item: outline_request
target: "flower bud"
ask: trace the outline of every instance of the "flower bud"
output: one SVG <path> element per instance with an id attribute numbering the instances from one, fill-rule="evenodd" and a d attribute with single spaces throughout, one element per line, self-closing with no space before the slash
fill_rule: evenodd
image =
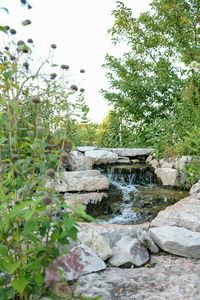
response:
<path id="1" fill-rule="evenodd" d="M 40 96 L 32 96 L 32 97 L 31 101 L 35 104 L 39 104 L 41 101 L 39 97 Z"/>

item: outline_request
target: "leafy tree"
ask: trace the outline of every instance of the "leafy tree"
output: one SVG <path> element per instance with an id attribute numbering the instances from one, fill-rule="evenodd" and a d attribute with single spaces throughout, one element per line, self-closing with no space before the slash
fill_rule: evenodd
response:
<path id="1" fill-rule="evenodd" d="M 193 87 L 191 93 L 195 93 L 195 101 L 198 102 L 198 92 L 193 92 L 199 89 L 199 81 L 195 79 L 196 73 L 188 67 L 191 63 L 200 60 L 200 21 L 199 17 L 200 11 L 200 0 L 153 0 L 151 4 L 151 11 L 141 14 L 138 18 L 134 18 L 130 9 L 126 7 L 121 1 L 117 1 L 117 7 L 113 12 L 114 20 L 114 24 L 110 32 L 114 44 L 119 44 L 124 41 L 128 46 L 129 51 L 119 58 L 107 55 L 104 67 L 107 69 L 107 77 L 110 83 L 110 89 L 102 91 L 103 95 L 114 108 L 117 111 L 123 116 L 124 122 L 132 122 L 134 135 L 139 137 L 135 144 L 141 143 L 149 145 L 155 143 L 151 139 L 154 135 L 159 136 L 168 127 L 167 122 L 168 118 L 176 119 L 178 112 L 183 105 L 186 110 L 183 94 L 183 90 L 186 90 L 188 86 Z"/>

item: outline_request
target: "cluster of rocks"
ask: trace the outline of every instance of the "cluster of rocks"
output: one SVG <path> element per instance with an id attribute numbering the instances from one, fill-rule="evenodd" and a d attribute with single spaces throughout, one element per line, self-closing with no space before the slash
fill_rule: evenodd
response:
<path id="1" fill-rule="evenodd" d="M 162 299 L 189 299 L 193 300 L 195 295 L 199 292 L 198 286 L 199 275 L 191 271 L 190 267 L 200 270 L 200 263 L 193 259 L 200 259 L 200 181 L 191 188 L 189 197 L 183 199 L 162 211 L 158 215 L 152 222 L 141 225 L 93 224 L 89 223 L 81 223 L 78 238 L 78 243 L 71 245 L 71 249 L 68 254 L 59 258 L 47 269 L 46 282 L 51 284 L 51 280 L 59 282 L 60 274 L 69 281 L 77 278 L 80 285 L 76 292 L 89 296 L 102 295 L 103 299 L 159 299 L 159 289 L 156 284 L 161 284 Z M 176 292 L 165 283 L 171 275 L 171 271 L 175 280 Z M 142 279 L 154 282 L 157 298 L 149 287 L 149 283 L 143 286 Z M 125 285 L 124 277 L 134 283 L 135 289 L 127 288 L 127 281 Z M 162 253 L 157 259 L 155 255 L 160 251 L 164 251 L 172 255 L 178 255 L 178 257 L 168 256 Z M 187 284 L 192 277 L 187 289 L 181 284 L 180 275 Z M 140 285 L 136 279 L 138 275 L 141 276 Z M 190 276 L 185 274 L 186 269 L 190 271 Z M 123 271 L 123 269 L 131 267 L 131 270 Z M 158 272 L 162 278 L 156 278 Z M 104 286 L 103 291 L 97 287 Z M 180 267 L 185 270 L 180 273 Z M 166 269 L 172 268 L 167 273 Z M 109 281 L 109 275 L 113 277 Z M 184 289 L 180 291 L 180 285 Z M 148 294 L 150 298 L 145 298 Z M 186 260 L 180 257 L 186 257 Z M 115 269 L 121 267 L 122 269 Z"/>
<path id="2" fill-rule="evenodd" d="M 147 158 L 146 162 L 151 165 L 154 169 L 157 176 L 160 180 L 163 186 L 180 187 L 186 186 L 189 187 L 188 185 L 187 178 L 186 178 L 184 170 L 191 164 L 199 164 L 200 166 L 200 157 L 186 156 L 179 157 L 175 158 L 161 159 L 160 160 L 156 159 L 153 155 L 151 155 Z"/>
<path id="3" fill-rule="evenodd" d="M 56 191 L 63 193 L 66 200 L 69 205 L 84 205 L 87 212 L 93 215 L 95 215 L 96 210 L 98 213 L 105 212 L 109 205 L 109 201 L 113 201 L 114 197 L 115 196 L 109 197 L 109 195 L 113 194 L 113 188 L 106 176 L 101 174 L 100 171 L 92 169 L 98 166 L 117 164 L 132 164 L 146 159 L 153 151 L 153 149 L 144 149 L 132 148 L 134 149 L 112 148 L 100 149 L 93 147 L 79 147 L 76 151 L 71 151 L 69 158 L 69 166 L 70 171 L 65 171 L 58 174 L 57 173 L 56 182 L 53 180 L 48 182 L 47 187 L 51 186 L 53 184 Z"/>

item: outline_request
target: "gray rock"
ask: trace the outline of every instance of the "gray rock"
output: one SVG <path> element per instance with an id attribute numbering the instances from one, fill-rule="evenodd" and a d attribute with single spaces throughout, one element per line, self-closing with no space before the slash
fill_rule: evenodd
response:
<path id="1" fill-rule="evenodd" d="M 167 255 L 152 255 L 149 267 L 143 267 L 131 269 L 109 268 L 99 273 L 95 273 L 83 276 L 78 279 L 76 294 L 80 294 L 89 297 L 102 296 L 103 300 L 153 300 L 157 299 L 160 300 L 195 300 L 199 299 L 200 291 L 200 260 L 196 260 L 182 257 L 178 257 Z"/>
<path id="2" fill-rule="evenodd" d="M 113 249 L 113 255 L 109 261 L 110 265 L 113 266 L 119 267 L 120 266 L 127 265 L 131 265 L 140 266 L 145 264 L 149 259 L 149 255 L 145 247 L 141 245 L 138 239 L 133 239 L 129 236 L 123 236 L 115 245 Z"/>
<path id="3" fill-rule="evenodd" d="M 101 234 L 97 232 L 94 231 L 89 234 L 83 235 L 79 235 L 79 239 L 81 243 L 86 245 L 92 249 L 101 259 L 106 260 L 112 256 L 113 252 L 110 246 L 109 239 Z"/>
<path id="4" fill-rule="evenodd" d="M 109 186 L 109 182 L 107 178 L 100 173 L 99 171 L 95 170 L 90 170 L 86 171 L 82 171 L 66 172 L 59 173 L 55 182 L 55 190 L 59 192 L 70 192 L 93 191 L 108 190 Z M 49 181 L 46 186 L 49 187 L 53 186 L 53 181 Z"/>
<path id="5" fill-rule="evenodd" d="M 130 159 L 128 157 L 124 157 L 120 156 L 119 155 L 117 163 L 124 164 L 129 164 L 130 163 Z"/>
<path id="6" fill-rule="evenodd" d="M 118 156 L 117 154 L 110 151 L 102 150 L 90 150 L 92 151 L 87 151 L 85 152 L 85 156 L 88 157 L 93 160 L 94 164 L 98 165 L 105 164 L 109 164 L 116 163 L 118 160 Z"/>
<path id="7" fill-rule="evenodd" d="M 174 254 L 186 257 L 195 258 L 200 258 L 200 233 L 191 231 L 184 228 L 173 226 L 163 226 L 161 227 L 151 228 L 150 231 L 150 235 L 151 237 L 158 246 L 165 251 Z"/>
<path id="8" fill-rule="evenodd" d="M 70 157 L 71 157 L 70 162 L 70 169 L 73 171 L 80 171 L 91 170 L 93 166 L 94 163 L 92 159 L 88 157 L 86 157 L 82 154 L 83 155 L 78 154 L 80 155 L 75 154 L 74 156 L 73 152 Z"/>
<path id="9" fill-rule="evenodd" d="M 192 186 L 189 193 L 191 194 L 189 195 L 193 195 L 198 194 L 200 193 L 200 180 Z"/>
<path id="10" fill-rule="evenodd" d="M 82 147 L 77 147 L 77 150 L 83 153 L 85 153 L 87 151 L 93 150 L 97 150 L 98 148 L 99 147 L 91 146 L 80 146 Z"/>
<path id="11" fill-rule="evenodd" d="M 103 192 L 91 192 L 89 193 L 82 193 L 84 194 L 78 193 L 66 193 L 64 194 L 64 198 L 67 202 L 70 205 L 74 205 L 72 204 L 79 205 L 86 205 L 86 206 L 90 203 L 94 205 L 101 203 L 102 199 L 108 197 L 107 193 Z"/>
<path id="12" fill-rule="evenodd" d="M 176 169 L 168 168 L 156 168 L 155 171 L 155 173 L 157 176 L 161 181 L 164 186 L 179 186 L 179 180 L 178 175 L 179 177 L 179 173 Z"/>
<path id="13" fill-rule="evenodd" d="M 143 245 L 153 253 L 155 254 L 159 252 L 159 248 L 157 246 L 151 238 L 149 234 L 146 230 L 144 230 L 139 227 L 138 227 L 137 231 L 137 235 L 138 239 L 141 243 Z"/>
<path id="14" fill-rule="evenodd" d="M 88 274 L 93 272 L 97 272 L 106 268 L 104 261 L 99 257 L 88 247 L 84 245 L 80 245 L 71 249 L 67 255 L 64 255 L 56 259 L 47 269 L 45 279 L 45 283 L 49 286 L 54 283 L 63 281 L 63 279 L 70 281 L 76 279 L 84 274 Z"/>
<path id="15" fill-rule="evenodd" d="M 112 151 L 118 155 L 120 156 L 129 157 L 147 156 L 148 156 L 154 152 L 154 149 L 142 148 L 108 148 L 108 150 Z"/>
<path id="16" fill-rule="evenodd" d="M 196 197 L 190 196 L 179 201 L 173 205 L 168 207 L 164 210 L 159 212 L 157 216 L 151 223 L 151 227 L 158 227 L 166 225 L 182 227 L 190 230 L 200 232 L 200 201 Z"/>

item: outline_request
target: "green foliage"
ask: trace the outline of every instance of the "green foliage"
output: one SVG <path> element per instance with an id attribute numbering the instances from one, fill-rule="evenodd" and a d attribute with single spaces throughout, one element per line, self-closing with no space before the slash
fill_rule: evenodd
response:
<path id="1" fill-rule="evenodd" d="M 88 109 L 84 101 L 83 93 L 76 90 L 70 86 L 67 68 L 61 68 L 53 63 L 53 52 L 55 47 L 50 49 L 49 57 L 37 65 L 35 57 L 33 59 L 34 45 L 16 40 L 8 33 L 8 44 L 0 54 L 0 300 L 13 299 L 23 300 L 30 299 L 40 299 L 51 294 L 44 284 L 45 272 L 47 266 L 58 256 L 63 253 L 65 246 L 71 239 L 76 241 L 78 228 L 76 221 L 71 215 L 62 195 L 55 191 L 55 184 L 58 172 L 64 168 L 62 157 L 66 155 L 74 141 L 74 134 L 77 130 L 78 118 L 86 120 Z M 76 214 L 87 220 L 88 216 L 79 208 Z M 52 73 L 52 68 L 56 69 L 56 73 Z"/>
<path id="2" fill-rule="evenodd" d="M 127 44 L 127 51 L 119 59 L 107 54 L 104 66 L 107 71 L 107 77 L 110 83 L 110 89 L 102 91 L 103 95 L 114 108 L 115 113 L 123 126 L 130 130 L 128 139 L 132 145 L 141 146 L 154 146 L 158 152 L 172 152 L 192 154 L 199 152 L 199 148 L 195 146 L 193 135 L 199 131 L 199 102 L 200 84 L 199 71 L 200 51 L 199 47 L 200 39 L 199 15 L 200 11 L 200 2 L 195 0 L 176 0 L 170 1 L 153 0 L 151 4 L 151 11 L 141 14 L 138 18 L 134 18 L 131 10 L 126 7 L 123 2 L 117 1 L 117 8 L 113 11 L 114 25 L 109 31 L 112 37 L 112 41 L 117 45 L 122 42 Z M 184 148 L 187 142 L 189 147 Z M 115 122 L 113 118 L 113 127 Z"/>

